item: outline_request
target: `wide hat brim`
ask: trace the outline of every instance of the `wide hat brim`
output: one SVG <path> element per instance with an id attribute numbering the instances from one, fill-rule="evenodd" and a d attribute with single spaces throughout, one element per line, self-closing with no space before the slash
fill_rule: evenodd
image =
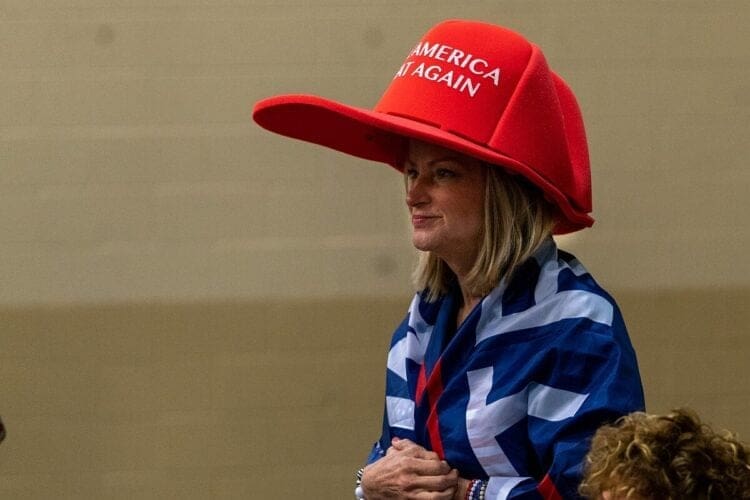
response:
<path id="1" fill-rule="evenodd" d="M 554 205 L 564 213 L 564 219 L 559 219 L 555 229 L 555 234 L 564 234 L 591 226 L 594 221 L 589 215 L 573 209 L 562 192 L 532 169 L 515 159 L 441 129 L 409 119 L 348 105 L 314 95 L 293 94 L 270 97 L 257 102 L 253 110 L 253 118 L 259 125 L 278 134 L 324 146 L 356 157 L 388 164 L 400 171 L 406 148 L 402 138 L 413 138 L 436 144 L 502 167 L 509 171 L 522 175 L 541 189 Z"/>
<path id="2" fill-rule="evenodd" d="M 558 210 L 555 234 L 569 233 L 592 225 L 590 183 L 587 146 L 579 109 L 572 92 L 561 78 L 548 69 L 540 50 L 516 34 L 491 25 L 459 21 L 442 23 L 424 37 L 450 37 L 450 30 L 467 32 L 467 23 L 472 29 L 470 35 L 476 34 L 476 29 L 490 29 L 506 46 L 511 42 L 522 45 L 524 53 L 503 67 L 503 79 L 513 85 L 506 95 L 501 95 L 487 83 L 486 101 L 471 99 L 421 78 L 396 78 L 373 110 L 348 105 L 314 95 L 298 94 L 275 96 L 257 102 L 253 110 L 253 119 L 264 128 L 279 134 L 317 144 L 358 157 L 388 164 L 401 171 L 408 138 L 430 142 L 476 158 L 522 176 L 542 191 L 544 195 Z M 513 77 L 513 64 L 519 68 Z"/>

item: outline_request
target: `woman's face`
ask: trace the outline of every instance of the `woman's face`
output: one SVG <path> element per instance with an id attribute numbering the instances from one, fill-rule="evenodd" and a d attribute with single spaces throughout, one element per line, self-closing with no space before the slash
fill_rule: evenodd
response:
<path id="1" fill-rule="evenodd" d="M 439 146 L 413 140 L 409 144 L 409 153 L 404 165 L 406 184 L 406 202 L 410 212 L 413 230 L 412 240 L 415 247 L 423 251 L 430 251 L 444 260 L 455 273 L 460 274 L 469 270 L 474 262 L 479 248 L 483 226 L 484 197 L 486 177 L 485 168 L 478 160 Z"/>

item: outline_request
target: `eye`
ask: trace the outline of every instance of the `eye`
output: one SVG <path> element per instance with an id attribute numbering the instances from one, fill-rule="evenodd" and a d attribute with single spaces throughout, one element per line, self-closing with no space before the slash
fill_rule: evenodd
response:
<path id="1" fill-rule="evenodd" d="M 412 168 L 405 168 L 404 171 L 404 175 L 406 179 L 414 179 L 417 177 L 418 173 L 416 169 Z"/>
<path id="2" fill-rule="evenodd" d="M 452 178 L 456 176 L 456 172 L 455 171 L 448 168 L 447 168 L 442 167 L 435 170 L 435 177 L 438 179 L 445 179 Z"/>

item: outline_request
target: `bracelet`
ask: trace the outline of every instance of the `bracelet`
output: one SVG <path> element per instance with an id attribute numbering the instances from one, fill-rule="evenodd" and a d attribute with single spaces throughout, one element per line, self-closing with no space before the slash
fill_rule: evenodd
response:
<path id="1" fill-rule="evenodd" d="M 475 479 L 470 481 L 467 490 L 465 500 L 477 500 L 477 492 L 480 486 L 481 481 Z"/>
<path id="2" fill-rule="evenodd" d="M 360 468 L 355 475 L 356 478 L 354 494 L 356 499 L 361 500 L 365 500 L 364 492 L 361 485 L 364 468 Z"/>
<path id="3" fill-rule="evenodd" d="M 466 493 L 465 500 L 485 500 L 485 496 L 486 492 L 487 484 L 485 481 L 474 479 L 469 482 Z"/>
<path id="4" fill-rule="evenodd" d="M 485 500 L 486 489 L 487 489 L 488 484 L 487 482 L 481 481 L 482 483 L 479 493 L 479 500 Z"/>
<path id="5" fill-rule="evenodd" d="M 474 500 L 478 500 L 479 491 L 481 488 L 482 482 L 478 480 L 475 483 L 475 484 L 474 488 L 472 492 L 472 499 Z"/>
<path id="6" fill-rule="evenodd" d="M 364 494 L 361 486 L 357 486 L 354 491 L 355 497 L 358 500 L 365 500 Z"/>

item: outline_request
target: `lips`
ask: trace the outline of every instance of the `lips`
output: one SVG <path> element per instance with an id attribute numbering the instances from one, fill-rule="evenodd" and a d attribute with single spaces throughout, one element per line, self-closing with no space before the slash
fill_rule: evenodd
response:
<path id="1" fill-rule="evenodd" d="M 431 223 L 439 218 L 438 216 L 430 215 L 426 215 L 412 214 L 412 224 L 414 228 L 418 228 L 425 227 L 431 224 Z"/>

